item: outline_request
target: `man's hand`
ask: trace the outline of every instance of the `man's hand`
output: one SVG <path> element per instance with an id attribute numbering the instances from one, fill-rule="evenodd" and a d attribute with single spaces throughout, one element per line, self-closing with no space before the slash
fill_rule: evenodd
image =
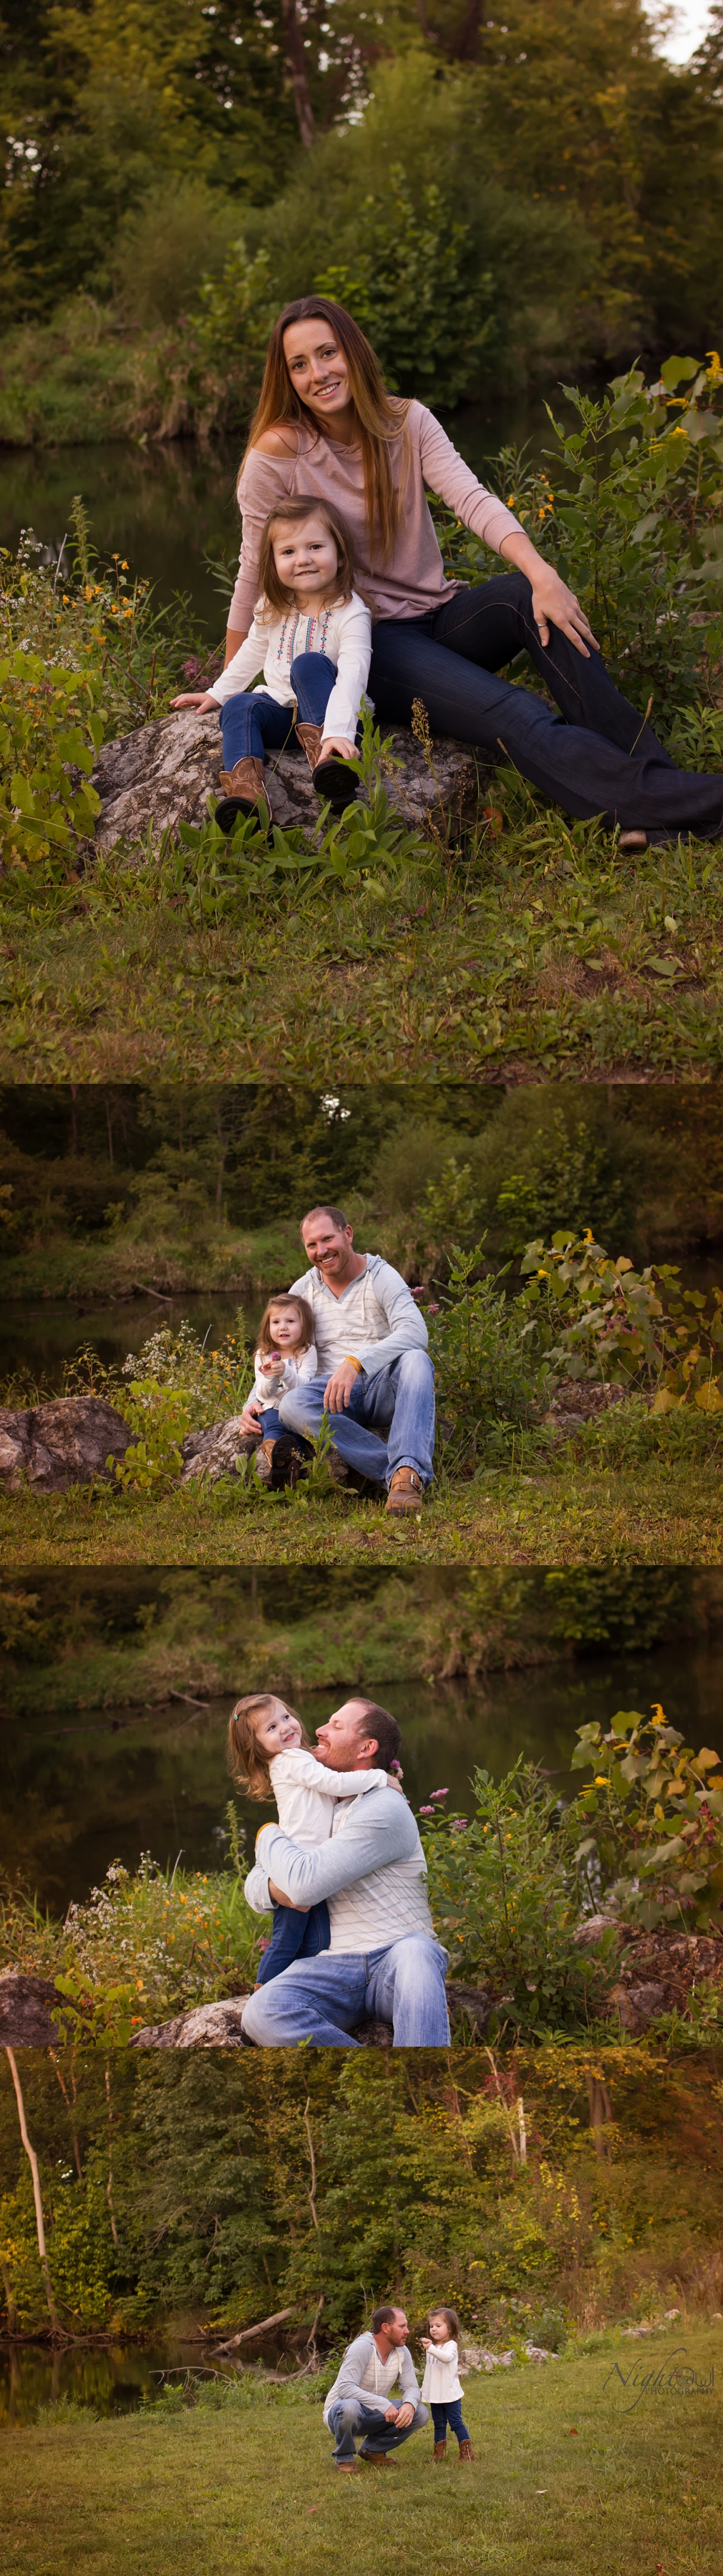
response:
<path id="1" fill-rule="evenodd" d="M 324 1392 L 324 1406 L 330 1412 L 341 1411 L 348 1406 L 351 1393 L 356 1383 L 359 1372 L 349 1360 L 344 1360 L 329 1377 Z"/>
<path id="2" fill-rule="evenodd" d="M 215 711 L 220 714 L 220 701 L 210 692 L 193 692 L 180 694 L 170 702 L 173 710 L 190 706 L 194 707 L 200 712 L 206 712 Z"/>
<path id="3" fill-rule="evenodd" d="M 395 2420 L 397 2429 L 405 2429 L 413 2422 L 415 2407 L 412 2403 L 406 2401 L 400 2406 L 387 2410 L 386 2421 Z"/>
<path id="4" fill-rule="evenodd" d="M 247 1402 L 239 1418 L 240 1430 L 244 1436 L 256 1434 L 261 1438 L 261 1417 L 263 1409 L 258 1398 L 252 1396 Z"/>

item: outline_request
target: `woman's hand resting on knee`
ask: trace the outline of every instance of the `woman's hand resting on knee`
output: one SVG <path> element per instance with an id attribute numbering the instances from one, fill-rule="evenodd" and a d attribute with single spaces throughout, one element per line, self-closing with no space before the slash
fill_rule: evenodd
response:
<path id="1" fill-rule="evenodd" d="M 532 610 L 543 647 L 549 646 L 551 624 L 565 634 L 584 658 L 589 658 L 589 647 L 596 651 L 600 649 L 583 608 L 555 569 L 541 557 L 529 538 L 516 532 L 503 540 L 500 550 L 505 562 L 510 561 L 529 578 L 532 586 Z"/>

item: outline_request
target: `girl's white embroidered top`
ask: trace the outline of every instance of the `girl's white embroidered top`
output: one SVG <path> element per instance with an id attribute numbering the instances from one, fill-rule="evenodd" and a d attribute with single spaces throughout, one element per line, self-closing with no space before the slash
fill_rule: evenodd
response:
<path id="1" fill-rule="evenodd" d="M 455 2340 L 451 2339 L 431 2347 L 426 2355 L 426 2364 L 420 2395 L 434 2404 L 442 2404 L 461 2398 L 464 2394 L 458 2374 L 458 2347 Z"/>
<path id="2" fill-rule="evenodd" d="M 379 1788 L 388 1789 L 387 1773 L 379 1768 L 358 1772 L 340 1773 L 324 1767 L 303 1747 L 289 1748 L 271 1759 L 269 1769 L 281 1829 L 306 1847 L 313 1848 L 328 1838 L 332 1829 L 333 1804 L 340 1799 L 348 1800 Z"/>
<path id="3" fill-rule="evenodd" d="M 282 616 L 271 609 L 263 623 L 259 621 L 264 602 L 258 600 L 248 637 L 213 684 L 211 693 L 221 704 L 238 693 L 249 691 L 263 670 L 263 688 L 278 704 L 294 708 L 295 695 L 291 679 L 291 663 L 298 655 L 314 652 L 323 653 L 338 672 L 324 716 L 324 734 L 353 740 L 368 676 L 371 656 L 371 616 L 363 600 L 354 591 L 349 600 L 336 602 L 313 615 L 291 608 Z"/>
<path id="4" fill-rule="evenodd" d="M 257 1349 L 254 1355 L 254 1397 L 268 1405 L 274 1402 L 280 1393 L 289 1391 L 298 1384 L 314 1379 L 317 1374 L 317 1355 L 314 1343 L 296 1359 L 292 1351 L 282 1359 L 277 1369 L 266 1373 L 261 1366 L 262 1357 L 269 1358 L 269 1352 L 262 1353 Z"/>

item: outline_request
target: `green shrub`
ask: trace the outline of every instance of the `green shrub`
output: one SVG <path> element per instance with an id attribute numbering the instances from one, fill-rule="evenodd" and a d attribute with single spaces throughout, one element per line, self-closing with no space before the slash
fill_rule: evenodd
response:
<path id="1" fill-rule="evenodd" d="M 596 1721 L 579 1729 L 572 1768 L 594 1767 L 594 1781 L 580 1794 L 569 1817 L 571 1830 L 577 1816 L 587 1827 L 575 1856 L 578 1867 L 594 1857 L 610 1892 L 625 1913 L 648 1926 L 681 1920 L 686 1928 L 720 1928 L 723 1911 L 723 1778 L 717 1754 L 704 1746 L 696 1756 L 678 1731 L 668 1724 L 659 1704 L 649 1719 L 637 1711 L 617 1713 L 606 1735 Z"/>
<path id="2" fill-rule="evenodd" d="M 81 838 L 93 832 L 101 801 L 88 782 L 103 733 L 103 722 L 96 709 L 100 688 L 98 673 L 47 666 L 37 654 L 20 649 L 0 659 L 0 849 L 4 866 L 37 869 L 42 879 L 46 867 L 68 873 Z"/>
<path id="3" fill-rule="evenodd" d="M 477 372 L 482 354 L 498 336 L 497 317 L 493 310 L 494 282 L 491 271 L 475 271 L 471 227 L 457 219 L 432 181 L 423 189 L 418 211 L 411 198 L 404 168 L 395 165 L 384 195 L 366 195 L 357 217 L 358 244 L 352 269 L 331 265 L 314 279 L 315 289 L 347 307 L 371 340 L 390 388 L 449 406 L 459 399 Z"/>
<path id="4" fill-rule="evenodd" d="M 492 1278 L 478 1275 L 485 1245 L 479 1242 L 469 1253 L 454 1245 L 449 1252 L 449 1284 L 426 1309 L 429 1326 L 429 1347 L 434 1366 L 440 1417 L 448 1425 L 447 1436 L 467 1461 L 506 1454 L 514 1431 L 538 1422 L 547 1386 L 546 1369 L 530 1357 L 522 1341 L 516 1301 L 510 1301 Z"/>
<path id="5" fill-rule="evenodd" d="M 567 1377 L 630 1386 L 637 1381 L 655 1387 L 653 1410 L 664 1415 L 690 1403 L 710 1416 L 723 1411 L 723 1292 L 715 1286 L 709 1300 L 702 1292 L 680 1289 L 678 1265 L 648 1265 L 639 1273 L 626 1255 L 613 1261 L 589 1232 L 577 1239 L 561 1230 L 547 1246 L 541 1240 L 527 1245 L 520 1269 L 528 1284 L 514 1305 L 527 1318 L 521 1332 L 536 1352 L 544 1355 L 549 1369 Z"/>
<path id="6" fill-rule="evenodd" d="M 586 2022 L 601 1989 L 603 1960 L 575 1947 L 573 1936 L 580 1909 L 575 1870 L 570 1868 L 560 1824 L 559 1803 L 535 1767 L 521 1758 L 497 1787 L 485 1769 L 474 1770 L 475 1813 L 471 1821 L 441 1812 L 446 1790 L 435 1793 L 435 1802 L 420 1811 L 427 1823 L 423 1838 L 428 1868 L 430 1903 L 438 1935 L 449 1949 L 451 1974 L 490 1982 L 500 2024 L 508 2020 L 522 2036 Z"/>

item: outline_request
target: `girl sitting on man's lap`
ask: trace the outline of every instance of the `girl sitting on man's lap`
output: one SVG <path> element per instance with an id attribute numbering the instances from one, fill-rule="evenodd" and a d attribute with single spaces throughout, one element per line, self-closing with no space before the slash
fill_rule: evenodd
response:
<path id="1" fill-rule="evenodd" d="M 283 749 L 294 728 L 310 765 L 315 790 L 340 811 L 352 801 L 360 772 L 347 764 L 354 761 L 359 717 L 371 659 L 371 611 L 354 587 L 353 543 L 345 519 L 333 504 L 299 495 L 270 510 L 262 534 L 258 569 L 261 588 L 248 636 L 208 692 L 180 694 L 172 703 L 176 709 L 191 705 L 205 713 L 220 705 L 224 763 L 219 776 L 225 795 L 214 816 L 222 830 L 230 834 L 238 817 L 260 806 L 268 824 L 273 815 L 264 769 L 265 748 Z M 264 686 L 253 685 L 262 667 Z"/>
<path id="2" fill-rule="evenodd" d="M 446 2458 L 446 2440 L 448 2425 L 458 2439 L 460 2464 L 472 2460 L 474 2456 L 468 2431 L 463 2421 L 461 2407 L 463 2392 L 459 2376 L 459 2347 L 460 2325 L 457 2313 L 452 2307 L 443 2307 L 429 2314 L 429 2336 L 420 2338 L 427 2357 L 420 2397 L 430 2402 L 434 2431 L 434 2463 L 440 2464 Z"/>
<path id="3" fill-rule="evenodd" d="M 253 1800 L 276 1799 L 280 1828 L 303 1848 L 314 1848 L 328 1839 L 331 1829 L 331 1802 L 363 1795 L 374 1788 L 400 1787 L 400 1781 L 381 1768 L 342 1773 L 326 1768 L 314 1753 L 298 1716 L 273 1693 L 248 1695 L 237 1702 L 230 1719 L 228 1743 L 229 1765 L 233 1778 Z M 329 1912 L 324 1901 L 307 1910 L 273 1902 L 273 1931 L 261 1960 L 257 1985 L 270 1981 L 295 1959 L 313 1957 L 330 1946 Z"/>

